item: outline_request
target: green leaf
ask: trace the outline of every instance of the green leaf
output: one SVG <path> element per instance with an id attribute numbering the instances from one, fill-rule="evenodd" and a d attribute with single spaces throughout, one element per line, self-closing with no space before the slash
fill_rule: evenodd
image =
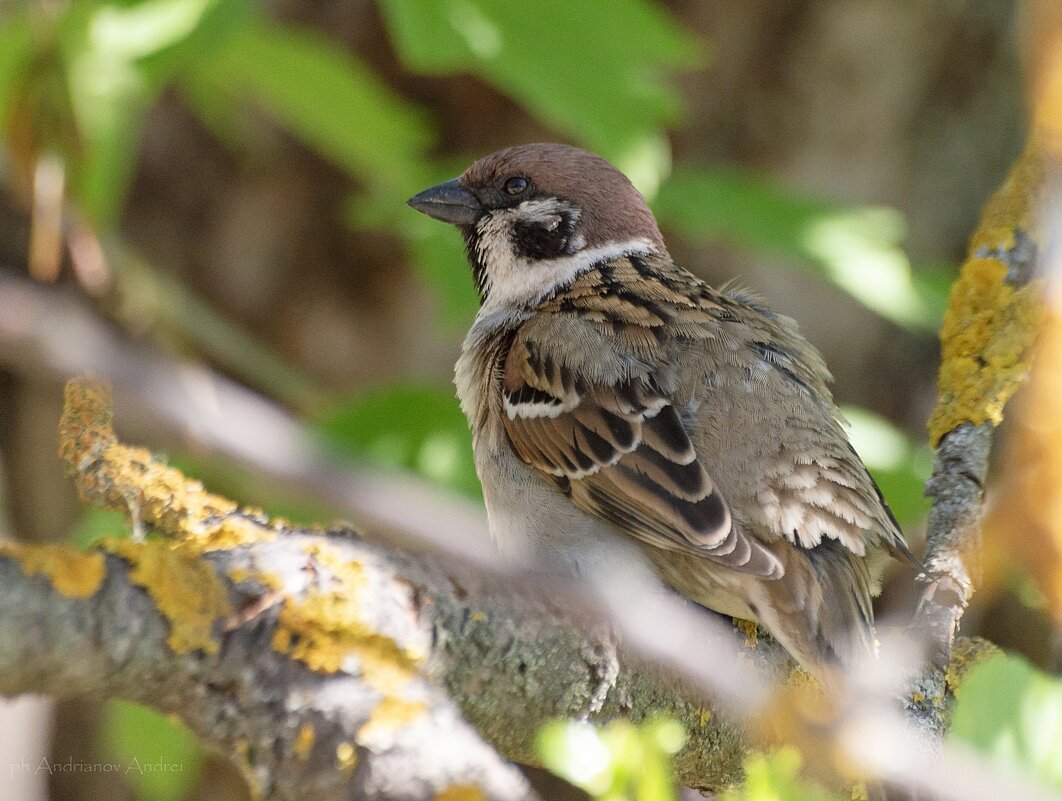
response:
<path id="1" fill-rule="evenodd" d="M 348 454 L 391 467 L 411 470 L 436 483 L 474 497 L 481 495 L 472 457 L 471 436 L 452 389 L 427 386 L 404 385 L 393 387 L 349 400 L 318 420 L 318 429 L 324 433 L 329 441 Z"/>
<path id="2" fill-rule="evenodd" d="M 216 35 L 227 15 L 211 13 L 219 10 L 224 0 L 145 0 L 141 2 L 87 3 L 73 4 L 61 20 L 61 45 L 72 106 L 83 147 L 80 163 L 75 165 L 75 193 L 82 207 L 96 224 L 106 226 L 115 222 L 136 161 L 135 152 L 147 108 L 170 79 L 173 71 L 181 65 L 179 48 L 199 32 L 209 28 Z"/>
<path id="3" fill-rule="evenodd" d="M 842 207 L 779 190 L 762 180 L 731 169 L 714 171 L 688 169 L 679 171 L 664 183 L 653 205 L 662 224 L 673 227 L 694 241 L 726 241 L 799 259 L 872 310 L 905 327 L 928 332 L 937 328 L 943 312 L 945 297 L 936 287 L 936 277 L 925 280 L 915 275 L 900 244 L 906 231 L 901 215 L 893 209 L 874 207 Z"/>
<path id="4" fill-rule="evenodd" d="M 87 549 L 96 542 L 105 538 L 121 538 L 128 537 L 130 528 L 125 515 L 116 511 L 98 509 L 89 507 L 83 511 L 70 532 L 70 541 L 78 548 Z"/>
<path id="5" fill-rule="evenodd" d="M 1062 680 L 1041 673 L 1024 661 L 1011 655 L 1001 654 L 986 659 L 969 670 L 956 692 L 957 700 L 949 738 L 972 746 L 984 753 L 992 763 L 1038 780 L 1054 790 L 1062 791 Z"/>
<path id="6" fill-rule="evenodd" d="M 673 801 L 677 794 L 670 760 L 685 743 L 685 731 L 674 719 L 653 719 L 637 726 L 626 720 L 615 720 L 603 727 L 577 721 L 550 721 L 539 730 L 537 748 L 545 767 L 600 801 Z"/>
<path id="7" fill-rule="evenodd" d="M 746 777 L 743 786 L 728 791 L 720 797 L 720 801 L 841 801 L 841 796 L 833 794 L 819 786 L 802 778 L 801 771 L 803 760 L 797 747 L 787 745 L 770 752 L 753 752 L 746 759 L 744 764 Z"/>
<path id="8" fill-rule="evenodd" d="M 198 776 L 202 761 L 202 753 L 196 737 L 184 725 L 137 704 L 113 700 L 106 703 L 99 735 L 99 749 L 105 762 L 136 789 L 140 801 L 178 801 L 186 796 L 188 790 Z"/>
<path id="9" fill-rule="evenodd" d="M 250 99 L 311 147 L 361 182 L 361 193 L 349 202 L 345 214 L 350 223 L 363 228 L 387 229 L 402 236 L 413 251 L 413 262 L 438 291 L 447 320 L 467 322 L 479 305 L 458 237 L 453 231 L 410 211 L 404 203 L 413 194 L 443 178 L 425 156 L 433 134 L 423 113 L 381 83 L 373 72 L 336 44 L 316 34 L 256 21 L 229 39 L 213 58 L 202 60 L 182 86 L 182 93 L 207 124 L 228 142 L 239 142 L 245 122 L 234 109 Z"/>
<path id="10" fill-rule="evenodd" d="M 391 197 L 404 199 L 420 185 L 424 150 L 430 142 L 431 132 L 423 115 L 381 83 L 374 73 L 337 44 L 317 34 L 260 22 L 244 26 L 238 34 L 230 38 L 215 58 L 201 65 L 194 78 L 207 81 L 229 97 L 253 99 L 305 142 L 345 170 Z"/>
<path id="11" fill-rule="evenodd" d="M 24 13 L 0 23 L 0 126 L 6 123 L 7 106 L 15 80 L 25 67 L 32 52 L 33 41 L 28 16 Z"/>
<path id="12" fill-rule="evenodd" d="M 510 96 L 552 126 L 609 157 L 622 168 L 633 172 L 666 146 L 661 135 L 664 127 L 677 121 L 681 106 L 677 92 L 663 79 L 667 70 L 694 64 L 700 46 L 661 5 L 640 0 L 611 0 L 607 3 L 573 3 L 563 0 L 516 2 L 509 0 L 383 0 L 380 7 L 400 55 L 411 69 L 434 74 L 473 72 Z M 666 168 L 666 156 L 656 169 Z"/>

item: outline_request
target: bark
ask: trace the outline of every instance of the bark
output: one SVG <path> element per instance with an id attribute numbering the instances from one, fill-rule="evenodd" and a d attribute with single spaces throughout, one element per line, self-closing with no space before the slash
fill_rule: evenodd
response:
<path id="1" fill-rule="evenodd" d="M 679 778 L 690 786 L 721 787 L 738 779 L 746 740 L 741 726 L 690 684 L 627 653 L 571 587 L 488 571 L 439 554 L 380 547 L 343 528 L 330 531 L 300 529 L 235 506 L 137 449 L 117 443 L 110 426 L 109 395 L 98 382 L 70 382 L 61 446 L 85 500 L 125 511 L 154 536 L 144 541 L 106 540 L 84 554 L 62 546 L 3 546 L 0 550 L 0 691 L 125 697 L 180 716 L 204 741 L 236 762 L 257 792 L 267 798 L 424 798 L 462 788 L 498 799 L 531 797 L 522 777 L 479 738 L 466 720 L 509 758 L 535 762 L 534 733 L 550 717 L 642 720 L 665 713 L 681 721 L 691 736 L 677 763 Z M 745 670 L 776 672 L 787 663 L 781 649 L 734 634 L 729 645 L 747 655 Z"/>
<path id="2" fill-rule="evenodd" d="M 1005 406 L 1025 380 L 1042 314 L 1041 281 L 1033 278 L 1039 248 L 1037 222 L 1045 192 L 1043 145 L 1035 137 L 998 191 L 988 200 L 979 226 L 970 240 L 969 255 L 952 290 L 941 334 L 942 360 L 938 384 L 938 401 L 928 426 L 936 448 L 934 470 L 926 488 L 933 501 L 929 519 L 924 571 L 919 578 L 924 587 L 915 624 L 927 638 L 934 664 L 947 664 L 958 623 L 969 602 L 978 576 L 977 558 L 980 551 L 984 491 L 995 427 L 1002 423 Z"/>

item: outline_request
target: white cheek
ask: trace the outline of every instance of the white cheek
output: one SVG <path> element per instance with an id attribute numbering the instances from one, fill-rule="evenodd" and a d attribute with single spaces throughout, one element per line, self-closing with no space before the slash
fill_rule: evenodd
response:
<path id="1" fill-rule="evenodd" d="M 625 255 L 653 253 L 656 247 L 647 239 L 640 238 L 624 242 L 611 243 L 553 259 L 532 261 L 514 256 L 510 247 L 508 257 L 492 254 L 492 258 L 485 259 L 487 278 L 487 297 L 480 311 L 480 318 L 507 308 L 532 307 L 557 288 L 571 282 L 578 276 L 595 265 Z"/>
<path id="2" fill-rule="evenodd" d="M 481 310 L 481 316 L 507 307 L 532 305 L 557 287 L 569 282 L 595 264 L 624 254 L 652 252 L 654 245 L 645 238 L 607 244 L 587 250 L 585 236 L 577 233 L 568 245 L 572 254 L 551 259 L 532 260 L 517 254 L 512 238 L 512 231 L 517 220 L 560 225 L 559 210 L 571 210 L 567 203 L 559 208 L 556 200 L 525 201 L 516 208 L 492 212 L 477 223 L 477 253 L 479 262 L 483 265 L 486 284 L 486 300 Z"/>

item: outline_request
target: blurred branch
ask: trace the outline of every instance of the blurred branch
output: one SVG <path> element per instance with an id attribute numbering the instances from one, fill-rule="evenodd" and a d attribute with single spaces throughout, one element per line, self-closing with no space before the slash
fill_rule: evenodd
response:
<path id="1" fill-rule="evenodd" d="M 1058 632 L 1062 632 L 1062 416 L 1062 257 L 1058 244 L 1062 235 L 1062 10 L 1057 3 L 1035 1 L 1029 7 L 1037 24 L 1033 38 L 1033 91 L 1036 102 L 1033 124 L 1043 149 L 1043 203 L 1041 226 L 1048 237 L 1039 266 L 1044 306 L 1041 333 L 1036 344 L 1028 390 L 1021 396 L 1005 452 L 999 487 L 984 524 L 990 535 L 987 549 L 1000 564 L 1020 563 L 1038 584 Z"/>
<path id="2" fill-rule="evenodd" d="M 109 380 L 115 388 L 124 425 L 139 438 L 155 443 L 165 439 L 227 456 L 282 484 L 323 501 L 383 533 L 408 534 L 445 552 L 461 553 L 470 560 L 483 553 L 487 535 L 483 513 L 479 507 L 405 476 L 358 468 L 337 459 L 293 417 L 260 396 L 199 365 L 180 362 L 156 350 L 131 344 L 71 293 L 0 272 L 0 365 L 61 382 L 73 375 L 86 373 Z"/>
<path id="3" fill-rule="evenodd" d="M 928 424 L 937 452 L 934 472 L 926 491 L 934 500 L 929 522 L 920 622 L 929 633 L 938 663 L 945 661 L 957 624 L 972 595 L 975 553 L 979 550 L 983 495 L 994 428 L 1002 421 L 1004 408 L 1028 375 L 1035 343 L 1045 319 L 1043 278 L 1034 278 L 1044 247 L 1057 248 L 1057 243 L 1041 241 L 1046 234 L 1057 238 L 1058 192 L 1057 175 L 1062 159 L 1062 12 L 1057 3 L 1036 1 L 1028 5 L 1032 128 L 1029 144 L 998 191 L 987 201 L 980 224 L 971 239 L 968 256 L 952 292 L 941 333 L 942 351 L 938 403 Z M 1017 514 L 1007 521 L 1005 537 L 1024 542 L 1044 532 Z M 1014 482 L 1024 483 L 1033 464 L 1016 462 L 1008 472 L 1004 495 L 1018 491 Z M 1052 503 L 1050 494 L 1030 499 L 1033 505 Z M 1034 465 L 1048 471 L 1049 464 L 1039 459 Z"/>

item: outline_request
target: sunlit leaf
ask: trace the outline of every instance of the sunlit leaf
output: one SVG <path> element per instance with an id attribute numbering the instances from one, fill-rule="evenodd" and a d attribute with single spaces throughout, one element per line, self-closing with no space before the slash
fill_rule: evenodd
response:
<path id="1" fill-rule="evenodd" d="M 552 772 L 595 796 L 603 793 L 610 786 L 613 756 L 603 740 L 600 730 L 588 723 L 572 721 L 552 721 L 542 727 L 538 736 L 538 751 L 546 767 Z"/>
<path id="2" fill-rule="evenodd" d="M 545 767 L 600 801 L 673 801 L 677 795 L 670 758 L 681 749 L 685 741 L 685 733 L 679 723 L 667 718 L 648 721 L 638 726 L 626 720 L 615 720 L 602 727 L 575 721 L 552 721 L 542 726 L 538 734 L 537 747 Z"/>
<path id="3" fill-rule="evenodd" d="M 720 801 L 842 801 L 842 796 L 831 793 L 801 776 L 803 759 L 798 749 L 792 746 L 784 746 L 771 752 L 751 752 L 744 764 L 746 778 L 742 786 L 726 792 L 720 797 Z"/>
<path id="4" fill-rule="evenodd" d="M 137 704 L 113 700 L 106 703 L 99 734 L 99 747 L 104 762 L 135 789 L 140 801 L 177 801 L 185 796 L 198 775 L 202 761 L 202 752 L 195 736 L 183 725 Z"/>
<path id="5" fill-rule="evenodd" d="M 666 71 L 694 63 L 699 45 L 661 5 L 640 0 L 612 0 L 608 3 L 573 4 L 564 0 L 513 2 L 506 0 L 382 0 L 381 8 L 400 55 L 411 69 L 438 74 L 469 72 L 479 75 L 558 130 L 600 152 L 642 179 L 658 180 L 661 172 L 660 153 L 667 148 L 661 135 L 664 127 L 677 120 L 681 106 L 678 95 L 665 79 Z M 655 160 L 654 175 L 646 174 Z"/>
<path id="6" fill-rule="evenodd" d="M 749 175 L 731 170 L 708 171 L 687 169 L 675 173 L 662 186 L 653 203 L 661 222 L 698 241 L 730 241 L 741 246 L 759 248 L 801 260 L 871 309 L 905 327 L 928 331 L 936 327 L 943 312 L 944 295 L 936 287 L 936 276 L 926 283 L 914 273 L 901 245 L 906 230 L 901 215 L 893 209 L 870 207 L 845 208 L 785 192 Z"/>
<path id="7" fill-rule="evenodd" d="M 989 658 L 969 669 L 956 694 L 957 700 L 949 737 L 977 748 L 993 763 L 1038 780 L 1056 790 L 1062 790 L 1062 679 L 1043 674 L 1018 657 L 1001 654 Z"/>
<path id="8" fill-rule="evenodd" d="M 317 426 L 332 443 L 348 454 L 391 467 L 412 470 L 440 485 L 477 498 L 480 492 L 472 457 L 471 435 L 451 387 L 439 388 L 427 386 L 397 386 L 352 399 L 321 418 Z"/>
<path id="9" fill-rule="evenodd" d="M 207 20 L 217 24 L 220 18 L 207 13 L 218 8 L 222 0 L 147 0 L 137 3 L 74 4 L 61 21 L 61 38 L 68 83 L 82 146 L 80 161 L 74 167 L 77 181 L 75 191 L 84 211 L 98 224 L 114 223 L 136 161 L 136 148 L 147 107 L 165 85 L 180 62 L 160 56 L 191 38 Z"/>

